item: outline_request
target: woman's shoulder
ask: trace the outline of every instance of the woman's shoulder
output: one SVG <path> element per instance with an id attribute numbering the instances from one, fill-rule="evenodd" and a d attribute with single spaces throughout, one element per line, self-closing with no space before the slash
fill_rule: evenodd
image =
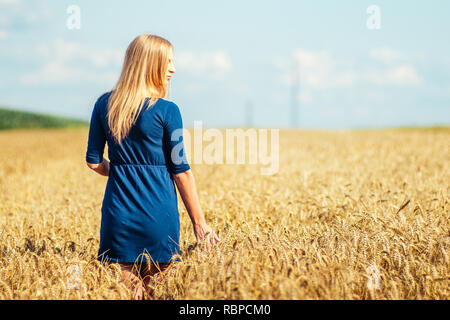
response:
<path id="1" fill-rule="evenodd" d="M 178 107 L 176 103 L 170 100 L 165 99 L 163 98 L 159 98 L 159 102 L 160 102 L 166 106 L 167 107 Z"/>
<path id="2" fill-rule="evenodd" d="M 113 91 L 109 91 L 104 93 L 98 97 L 95 104 L 95 108 L 101 108 L 106 106 L 110 96 L 112 92 Z"/>
<path id="3" fill-rule="evenodd" d="M 158 101 L 158 103 L 162 108 L 165 113 L 171 113 L 176 112 L 174 113 L 180 112 L 180 110 L 177 104 L 174 102 L 173 101 L 162 98 L 161 97 Z"/>

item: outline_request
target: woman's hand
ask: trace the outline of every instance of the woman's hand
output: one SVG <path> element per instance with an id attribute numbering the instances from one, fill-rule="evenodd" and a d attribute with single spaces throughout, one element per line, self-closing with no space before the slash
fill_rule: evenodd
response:
<path id="1" fill-rule="evenodd" d="M 204 243 L 208 249 L 220 240 L 220 239 L 208 224 L 207 226 L 202 210 L 201 210 L 194 177 L 191 169 L 177 174 L 171 174 L 176 184 L 186 208 L 192 222 L 194 231 L 197 241 L 197 245 Z"/>
<path id="2" fill-rule="evenodd" d="M 195 224 L 193 225 L 194 229 L 194 233 L 196 237 L 198 245 L 199 244 L 204 243 L 206 244 L 206 248 L 209 249 L 218 242 L 220 241 L 220 239 L 211 227 L 204 222 L 202 223 Z"/>

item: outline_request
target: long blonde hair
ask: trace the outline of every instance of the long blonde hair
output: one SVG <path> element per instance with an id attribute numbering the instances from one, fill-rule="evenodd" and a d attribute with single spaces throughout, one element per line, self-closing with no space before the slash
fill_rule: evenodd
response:
<path id="1" fill-rule="evenodd" d="M 109 127 L 113 138 L 119 144 L 128 134 L 131 128 L 135 122 L 145 102 L 146 98 L 150 98 L 148 105 L 150 107 L 155 104 L 158 99 L 166 96 L 167 91 L 166 86 L 171 83 L 166 78 L 166 73 L 168 66 L 168 61 L 170 52 L 173 48 L 172 44 L 167 40 L 161 37 L 150 34 L 142 34 L 135 38 L 130 44 L 127 49 L 120 77 L 109 98 L 107 115 Z"/>

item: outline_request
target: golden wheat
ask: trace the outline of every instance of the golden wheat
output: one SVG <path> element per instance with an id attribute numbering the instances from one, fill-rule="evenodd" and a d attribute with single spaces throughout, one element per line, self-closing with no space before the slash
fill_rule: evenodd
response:
<path id="1" fill-rule="evenodd" d="M 214 250 L 205 252 L 193 247 L 195 240 L 187 213 L 180 199 L 182 254 L 163 280 L 155 280 L 155 297 L 159 299 L 448 299 L 450 295 L 449 248 L 449 192 L 450 170 L 449 130 L 375 131 L 301 131 L 281 130 L 280 135 L 280 171 L 272 176 L 260 176 L 259 165 L 221 165 L 191 164 L 197 183 L 202 206 L 207 219 L 222 239 Z M 66 130 L 20 130 L 0 133 L 0 299 L 130 299 L 130 292 L 120 281 L 120 270 L 114 265 L 106 266 L 96 261 L 99 240 L 100 210 L 107 179 L 88 169 L 84 161 L 87 139 L 87 129 Z M 370 268 L 379 268 L 379 288 L 369 288 Z"/>

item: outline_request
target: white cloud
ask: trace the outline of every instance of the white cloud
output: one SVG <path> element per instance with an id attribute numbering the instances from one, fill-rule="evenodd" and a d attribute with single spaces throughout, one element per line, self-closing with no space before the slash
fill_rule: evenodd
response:
<path id="1" fill-rule="evenodd" d="M 0 0 L 0 5 L 5 6 L 17 5 L 21 4 L 21 1 L 19 0 Z"/>
<path id="2" fill-rule="evenodd" d="M 367 72 L 366 76 L 368 81 L 373 84 L 380 85 L 394 85 L 399 86 L 412 85 L 416 85 L 421 83 L 421 79 L 415 69 L 412 65 L 403 64 L 390 67 L 384 70 L 374 69 Z"/>
<path id="3" fill-rule="evenodd" d="M 293 64 L 290 72 L 284 76 L 284 81 L 289 84 L 293 85 L 295 76 L 294 72 L 297 71 L 297 75 L 299 78 L 300 85 L 305 88 L 318 89 L 346 87 L 352 86 L 356 81 L 358 76 L 351 68 L 346 61 L 336 59 L 327 51 L 317 51 L 301 49 L 296 49 L 293 54 Z"/>
<path id="4" fill-rule="evenodd" d="M 366 79 L 369 83 L 382 86 L 385 85 L 406 86 L 411 85 L 417 85 L 422 82 L 421 78 L 413 65 L 408 60 L 407 55 L 397 50 L 387 47 L 379 47 L 371 50 L 369 55 L 372 60 L 384 63 L 386 66 L 379 68 L 367 70 L 364 75 Z"/>
<path id="5" fill-rule="evenodd" d="M 54 18 L 52 12 L 47 3 L 39 0 L 29 0 L 25 1 L 19 0 L 0 0 L 0 40 L 4 40 L 6 39 L 15 32 L 14 26 L 18 26 L 22 29 L 26 28 L 31 29 L 44 24 L 50 19 Z"/>
<path id="6" fill-rule="evenodd" d="M 216 51 L 206 52 L 201 52 L 183 51 L 175 54 L 175 67 L 194 74 L 199 75 L 210 75 L 214 77 L 220 77 L 232 70 L 232 65 L 231 60 L 227 52 L 219 50 Z"/>
<path id="7" fill-rule="evenodd" d="M 63 84 L 86 83 L 105 83 L 111 86 L 120 74 L 112 69 L 118 69 L 122 61 L 124 53 L 120 49 L 102 48 L 93 47 L 83 44 L 58 39 L 49 45 L 42 44 L 36 47 L 36 54 L 44 60 L 42 67 L 24 75 L 19 80 L 24 84 L 32 85 L 43 84 Z"/>
<path id="8" fill-rule="evenodd" d="M 411 86 L 420 84 L 423 81 L 413 65 L 407 61 L 407 56 L 396 50 L 386 47 L 372 49 L 369 53 L 369 59 L 366 66 L 356 66 L 357 60 L 351 60 L 333 57 L 329 51 L 323 51 L 310 50 L 299 48 L 294 51 L 290 59 L 286 59 L 282 57 L 277 57 L 273 60 L 273 64 L 282 71 L 281 81 L 288 86 L 293 86 L 297 83 L 300 88 L 300 92 L 298 96 L 298 100 L 305 103 L 312 102 L 319 93 L 323 98 L 328 89 L 341 88 L 351 88 L 357 85 L 366 84 L 381 86 L 391 85 L 392 86 Z M 386 64 L 377 68 L 369 67 L 376 61 Z"/>
<path id="9" fill-rule="evenodd" d="M 50 44 L 40 44 L 35 48 L 35 52 L 44 62 L 41 68 L 26 74 L 20 78 L 21 83 L 30 85 L 47 84 L 101 83 L 113 85 L 120 75 L 120 71 L 119 67 L 122 65 L 125 53 L 123 49 L 93 47 L 82 43 L 67 41 L 62 39 L 58 39 Z M 220 51 L 212 52 L 180 52 L 175 58 L 175 67 L 198 75 L 219 78 L 231 70 L 231 60 L 226 52 Z M 192 84 L 189 90 L 195 92 L 205 90 L 204 86 Z M 117 72 L 112 71 L 117 68 Z"/>
<path id="10" fill-rule="evenodd" d="M 52 17 L 52 13 L 50 9 L 46 4 L 41 1 L 37 0 L 29 0 L 25 1 L 17 0 L 0 0 L 0 24 L 4 26 L 10 26 L 13 20 L 17 23 L 25 24 L 30 26 L 39 23 Z"/>
<path id="11" fill-rule="evenodd" d="M 388 47 L 382 47 L 378 48 L 373 48 L 370 52 L 370 57 L 374 60 L 389 64 L 390 63 L 398 62 L 399 61 L 403 61 L 406 59 L 406 55 L 398 51 Z"/>
<path id="12" fill-rule="evenodd" d="M 358 81 L 359 75 L 353 69 L 352 65 L 347 60 L 334 58 L 328 51 L 322 51 L 308 50 L 301 48 L 297 48 L 293 53 L 290 59 L 284 59 L 281 57 L 276 57 L 273 62 L 275 66 L 283 71 L 281 78 L 282 82 L 287 85 L 292 86 L 297 83 L 300 87 L 300 92 L 297 97 L 299 101 L 305 103 L 312 102 L 319 91 L 325 90 L 323 89 L 352 87 Z"/>
<path id="13" fill-rule="evenodd" d="M 101 48 L 97 48 L 75 42 L 71 42 L 60 39 L 56 39 L 52 45 L 42 44 L 37 46 L 36 51 L 43 57 L 49 59 L 56 59 L 64 61 L 86 61 L 96 67 L 103 67 L 112 64 L 121 64 L 125 53 L 121 49 Z"/>
<path id="14" fill-rule="evenodd" d="M 63 84 L 86 83 L 102 83 L 113 84 L 119 75 L 111 71 L 97 72 L 89 68 L 81 68 L 67 65 L 60 61 L 51 61 L 47 63 L 40 69 L 35 72 L 26 74 L 21 77 L 20 80 L 22 84 L 32 85 L 47 84 Z"/>

